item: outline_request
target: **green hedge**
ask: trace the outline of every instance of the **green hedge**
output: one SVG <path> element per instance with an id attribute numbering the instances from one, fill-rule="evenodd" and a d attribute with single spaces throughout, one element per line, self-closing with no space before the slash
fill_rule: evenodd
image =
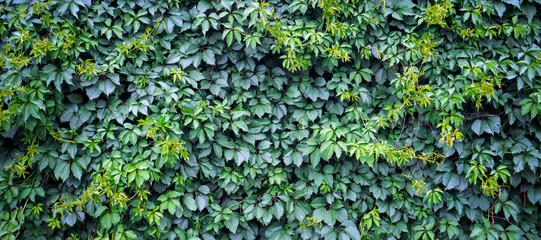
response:
<path id="1" fill-rule="evenodd" d="M 541 20 L 539 0 L 438 0 L 294 0 L 259 2 L 252 0 L 157 1 L 145 0 L 94 1 L 88 0 L 64 0 L 40 1 L 8 0 L 0 3 L 0 191 L 0 239 L 423 239 L 541 239 L 540 126 L 541 94 Z"/>

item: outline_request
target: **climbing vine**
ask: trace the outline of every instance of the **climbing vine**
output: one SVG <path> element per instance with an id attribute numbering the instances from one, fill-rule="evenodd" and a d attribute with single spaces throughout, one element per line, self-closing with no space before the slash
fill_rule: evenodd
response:
<path id="1" fill-rule="evenodd" d="M 0 4 L 0 223 L 0 239 L 34 238 L 57 239 L 369 239 L 540 239 L 538 208 L 541 203 L 539 184 L 539 123 L 541 67 L 539 1 L 459 1 L 357 0 L 217 1 L 52 1 L 8 1 Z"/>

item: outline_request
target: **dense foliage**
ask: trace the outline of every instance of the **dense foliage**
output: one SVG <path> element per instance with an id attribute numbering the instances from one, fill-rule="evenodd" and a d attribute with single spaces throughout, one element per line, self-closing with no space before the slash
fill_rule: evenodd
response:
<path id="1" fill-rule="evenodd" d="M 541 17 L 539 0 L 435 0 L 293 0 L 264 2 L 253 0 L 130 0 L 108 1 L 74 0 L 4 0 L 0 5 L 0 239 L 443 239 L 541 239 L 540 126 L 541 94 Z"/>

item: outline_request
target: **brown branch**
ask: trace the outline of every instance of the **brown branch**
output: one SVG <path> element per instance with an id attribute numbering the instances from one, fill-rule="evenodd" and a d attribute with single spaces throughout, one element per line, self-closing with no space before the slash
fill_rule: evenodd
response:
<path id="1" fill-rule="evenodd" d="M 512 225 L 514 225 L 512 222 L 507 219 L 506 218 L 492 215 L 492 218 L 494 218 L 498 219 L 503 220 L 509 224 Z M 489 217 L 488 215 L 485 217 Z"/>

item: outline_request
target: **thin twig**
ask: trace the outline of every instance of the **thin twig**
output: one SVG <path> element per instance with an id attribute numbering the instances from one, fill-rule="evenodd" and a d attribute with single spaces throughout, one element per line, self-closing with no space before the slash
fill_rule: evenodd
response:
<path id="1" fill-rule="evenodd" d="M 471 116 L 467 116 L 464 118 L 475 118 L 488 117 L 499 116 L 505 113 L 506 112 L 501 112 L 497 114 L 484 114 Z"/>
<path id="2" fill-rule="evenodd" d="M 421 178 L 425 177 L 424 176 L 423 172 L 420 166 L 419 162 L 417 158 L 415 158 L 416 160 L 417 165 L 419 170 L 421 174 Z"/>
<path id="3" fill-rule="evenodd" d="M 491 217 L 498 219 L 503 220 L 510 224 L 511 225 L 515 225 L 507 219 L 502 217 L 492 215 L 494 216 Z M 487 216 L 488 218 L 488 215 Z"/>
<path id="4" fill-rule="evenodd" d="M 417 105 L 416 107 L 418 115 L 418 124 L 416 132 L 415 130 L 414 138 L 411 143 L 410 146 L 412 146 L 414 142 L 414 141 L 418 140 L 417 139 L 418 132 L 420 128 L 420 113 L 418 107 L 417 109 Z"/>
<path id="5" fill-rule="evenodd" d="M 404 129 L 405 124 L 406 116 L 404 116 L 403 125 L 402 123 L 402 128 L 399 135 L 397 139 L 396 138 L 395 146 L 398 147 L 398 142 L 401 137 L 402 134 Z"/>

